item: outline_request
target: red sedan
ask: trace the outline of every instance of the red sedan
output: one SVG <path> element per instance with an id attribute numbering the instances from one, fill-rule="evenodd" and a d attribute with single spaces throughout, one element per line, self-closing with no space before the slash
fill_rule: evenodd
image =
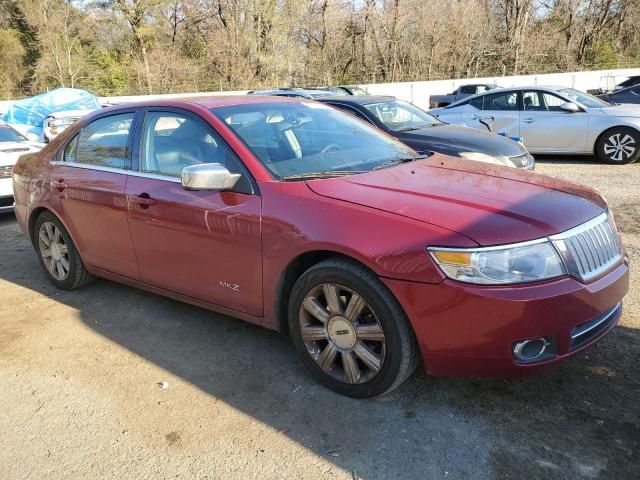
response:
<path id="1" fill-rule="evenodd" d="M 187 101 L 148 102 L 104 109 L 80 121 L 38 153 L 22 156 L 13 170 L 16 217 L 35 247 L 47 277 L 59 288 L 75 290 L 98 275 L 289 333 L 302 361 L 321 382 L 343 394 L 358 397 L 378 396 L 402 384 L 422 358 L 428 373 L 435 375 L 521 375 L 542 371 L 595 342 L 615 326 L 621 314 L 621 301 L 628 288 L 628 261 L 606 202 L 593 190 L 540 175 L 434 154 L 426 158 L 351 116 L 312 101 L 250 96 Z"/>

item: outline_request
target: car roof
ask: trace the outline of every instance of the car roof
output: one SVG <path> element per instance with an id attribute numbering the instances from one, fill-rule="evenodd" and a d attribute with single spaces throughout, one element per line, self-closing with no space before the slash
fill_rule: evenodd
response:
<path id="1" fill-rule="evenodd" d="M 189 105 L 197 105 L 207 109 L 224 107 L 236 105 L 251 104 L 274 103 L 309 102 L 313 100 L 301 98 L 259 95 L 223 95 L 219 96 L 186 97 L 163 99 L 157 99 L 144 101 L 120 103 L 107 108 L 111 110 L 120 109 L 135 108 L 151 106 L 152 107 L 179 107 Z"/>
<path id="2" fill-rule="evenodd" d="M 355 105 L 366 105 L 376 103 L 384 102 L 397 99 L 393 96 L 367 95 L 358 96 L 352 95 L 354 96 L 337 96 L 325 97 L 315 100 L 322 103 L 341 103 Z"/>
<path id="3" fill-rule="evenodd" d="M 278 89 L 254 90 L 248 93 L 254 95 L 260 95 L 267 96 L 270 94 L 274 94 L 277 96 L 280 94 L 288 94 L 313 95 L 325 94 L 328 95 L 334 95 L 334 92 L 328 90 L 324 90 L 320 88 L 309 89 L 299 88 L 276 88 Z"/>

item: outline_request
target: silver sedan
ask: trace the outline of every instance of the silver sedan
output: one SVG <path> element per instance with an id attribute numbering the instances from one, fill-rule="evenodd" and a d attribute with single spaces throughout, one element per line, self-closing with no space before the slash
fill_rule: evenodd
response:
<path id="1" fill-rule="evenodd" d="M 560 154 L 595 155 L 603 162 L 615 164 L 626 164 L 634 162 L 640 158 L 640 106 L 613 104 L 571 88 L 533 86 L 529 87 L 505 88 L 480 94 L 430 112 L 445 122 L 488 130 L 522 138 L 529 151 L 535 154 Z"/>

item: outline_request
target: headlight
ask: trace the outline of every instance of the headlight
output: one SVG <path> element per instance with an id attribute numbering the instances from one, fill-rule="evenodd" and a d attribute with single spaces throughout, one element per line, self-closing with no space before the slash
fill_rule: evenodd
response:
<path id="1" fill-rule="evenodd" d="M 566 271 L 563 263 L 558 253 L 548 240 L 529 242 L 503 246 L 466 249 L 429 247 L 428 251 L 447 277 L 463 282 L 478 284 L 511 284 L 533 282 L 565 275 Z"/>
<path id="2" fill-rule="evenodd" d="M 505 156 L 493 156 L 486 154 L 478 152 L 459 152 L 460 156 L 467 159 L 472 160 L 499 165 L 508 166 L 510 165 L 509 159 Z"/>

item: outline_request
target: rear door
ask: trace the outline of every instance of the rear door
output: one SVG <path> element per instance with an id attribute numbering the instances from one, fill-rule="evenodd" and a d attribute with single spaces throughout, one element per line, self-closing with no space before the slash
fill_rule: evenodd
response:
<path id="1" fill-rule="evenodd" d="M 528 149 L 534 152 L 580 152 L 584 151 L 589 128 L 588 114 L 584 111 L 570 112 L 563 110 L 560 106 L 568 101 L 563 98 L 543 90 L 529 90 L 523 92 L 522 112 L 520 123 L 520 134 Z"/>
<path id="2" fill-rule="evenodd" d="M 520 136 L 520 130 L 519 112 L 520 96 L 518 91 L 507 91 L 505 92 L 498 92 L 479 96 L 471 99 L 468 106 L 465 110 L 465 124 L 472 127 L 491 131 L 495 133 L 505 133 L 509 136 Z"/>
<path id="3" fill-rule="evenodd" d="M 130 226 L 141 278 L 146 283 L 194 298 L 255 315 L 262 315 L 261 199 L 256 187 L 240 160 L 213 128 L 198 115 L 178 109 L 150 109 L 146 112 L 139 140 L 140 146 L 136 172 L 132 172 L 127 183 L 126 192 Z M 183 167 L 203 163 L 220 163 L 231 171 L 243 175 L 234 190 L 222 192 L 184 190 L 180 178 Z"/>
<path id="4" fill-rule="evenodd" d="M 132 127 L 137 112 L 133 110 L 102 116 L 93 120 L 78 132 L 61 151 L 53 163 L 50 177 L 52 202 L 53 207 L 65 222 L 85 262 L 90 265 L 116 274 L 135 279 L 138 275 L 137 266 L 128 225 L 125 197 L 125 187 L 131 164 Z"/>

